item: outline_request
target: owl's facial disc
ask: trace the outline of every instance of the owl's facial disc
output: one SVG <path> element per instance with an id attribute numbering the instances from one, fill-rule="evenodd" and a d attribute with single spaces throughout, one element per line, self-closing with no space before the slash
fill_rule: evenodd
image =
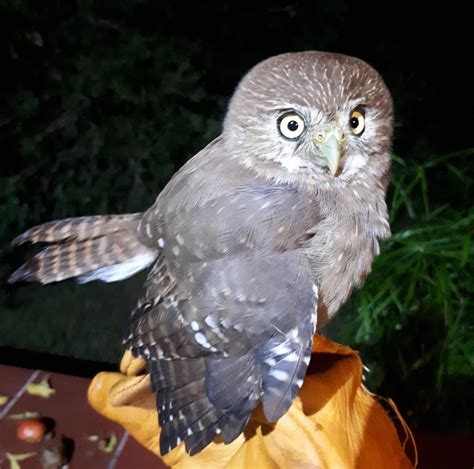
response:
<path id="1" fill-rule="evenodd" d="M 343 143 L 345 139 L 345 135 L 340 126 L 336 123 L 324 123 L 317 125 L 311 130 L 307 128 L 304 117 L 294 110 L 285 111 L 278 119 L 277 123 L 280 134 L 285 140 L 294 141 L 300 141 L 305 138 L 306 131 L 312 144 L 311 160 L 320 166 L 327 167 L 332 175 L 335 176 L 340 172 L 340 163 Z"/>
<path id="2" fill-rule="evenodd" d="M 315 161 L 319 166 L 327 167 L 334 177 L 338 174 L 345 135 L 341 128 L 336 124 L 327 124 L 323 125 L 317 126 L 312 133 L 312 138 L 316 151 Z"/>

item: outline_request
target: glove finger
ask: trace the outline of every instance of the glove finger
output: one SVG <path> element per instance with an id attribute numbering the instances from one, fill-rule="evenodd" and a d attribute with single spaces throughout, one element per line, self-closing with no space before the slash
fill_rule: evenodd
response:
<path id="1" fill-rule="evenodd" d="M 158 418 L 155 403 L 155 398 L 150 389 L 148 395 L 142 392 L 146 378 L 142 382 L 138 381 L 134 381 L 132 388 L 139 389 L 140 400 L 135 401 L 129 400 L 127 405 L 113 405 L 111 401 L 111 396 L 117 393 L 120 395 L 121 388 L 128 388 L 128 378 L 119 373 L 112 373 L 102 372 L 95 376 L 90 385 L 88 391 L 88 399 L 91 406 L 99 413 L 107 418 L 116 422 L 123 426 L 135 439 L 152 452 L 159 456 L 159 444 L 160 430 L 158 426 Z M 117 397 L 115 404 L 121 400 Z"/>
<path id="2" fill-rule="evenodd" d="M 122 358 L 120 365 L 120 371 L 124 374 L 128 376 L 136 376 L 142 373 L 145 369 L 145 363 L 143 359 L 139 358 L 135 358 L 130 351 L 131 350 L 126 350 Z"/>
<path id="3" fill-rule="evenodd" d="M 111 386 L 109 400 L 111 406 L 115 407 L 136 405 L 137 406 L 148 399 L 152 394 L 150 379 L 150 375 L 146 375 L 136 376 L 122 379 Z"/>

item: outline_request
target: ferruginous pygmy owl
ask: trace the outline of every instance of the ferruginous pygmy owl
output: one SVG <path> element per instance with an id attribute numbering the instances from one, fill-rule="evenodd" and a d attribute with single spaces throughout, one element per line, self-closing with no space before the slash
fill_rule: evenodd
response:
<path id="1" fill-rule="evenodd" d="M 392 129 L 392 104 L 390 95 L 379 74 L 360 59 L 332 53 L 306 52 L 278 55 L 257 65 L 243 78 L 231 100 L 221 134 L 177 172 L 150 208 L 142 213 L 71 218 L 35 226 L 15 239 L 14 244 L 45 242 L 51 244 L 12 274 L 10 281 L 38 281 L 45 284 L 77 276 L 80 283 L 94 280 L 119 281 L 151 266 L 145 286 L 145 292 L 131 316 L 125 343 L 135 356 L 145 359 L 156 395 L 161 433 L 161 454 L 166 454 L 184 440 L 187 452 L 198 453 L 219 434 L 225 443 L 230 443 L 244 430 L 252 411 L 260 401 L 267 421 L 277 421 L 287 410 L 301 387 L 309 361 L 315 329 L 330 319 L 370 271 L 373 258 L 379 251 L 378 240 L 390 236 L 385 194 L 388 177 Z"/>

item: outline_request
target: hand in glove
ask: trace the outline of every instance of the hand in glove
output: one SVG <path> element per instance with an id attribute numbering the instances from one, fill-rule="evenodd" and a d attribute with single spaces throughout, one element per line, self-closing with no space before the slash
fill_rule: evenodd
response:
<path id="1" fill-rule="evenodd" d="M 210 467 L 215 468 L 293 468 L 300 467 L 320 469 L 351 468 L 412 468 L 411 464 L 399 440 L 395 426 L 374 395 L 368 392 L 361 383 L 362 365 L 358 354 L 349 348 L 332 342 L 321 336 L 315 336 L 312 359 L 302 389 L 289 410 L 275 425 L 266 422 L 260 407 L 255 410 L 245 431 L 232 444 L 224 445 L 218 438 L 201 452 L 191 457 L 185 451 L 183 444 L 162 458 L 167 465 L 178 468 Z M 160 434 L 154 395 L 151 390 L 149 376 L 145 372 L 143 361 L 132 357 L 127 350 L 122 360 L 119 373 L 101 372 L 93 379 L 88 392 L 89 401 L 94 409 L 106 417 L 119 423 L 142 445 L 159 456 L 159 438 Z"/>

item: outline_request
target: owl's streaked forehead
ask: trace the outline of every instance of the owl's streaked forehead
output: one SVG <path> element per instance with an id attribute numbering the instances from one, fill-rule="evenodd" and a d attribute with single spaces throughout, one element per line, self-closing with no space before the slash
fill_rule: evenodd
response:
<path id="1" fill-rule="evenodd" d="M 242 79 L 232 99 L 228 117 L 232 118 L 234 111 L 241 113 L 260 111 L 269 111 L 290 106 L 315 109 L 329 113 L 335 112 L 353 103 L 361 104 L 377 109 L 377 114 L 381 117 L 390 117 L 392 111 L 390 95 L 380 75 L 371 67 L 360 59 L 339 54 L 309 51 L 305 52 L 283 54 L 266 60 L 257 65 Z"/>

